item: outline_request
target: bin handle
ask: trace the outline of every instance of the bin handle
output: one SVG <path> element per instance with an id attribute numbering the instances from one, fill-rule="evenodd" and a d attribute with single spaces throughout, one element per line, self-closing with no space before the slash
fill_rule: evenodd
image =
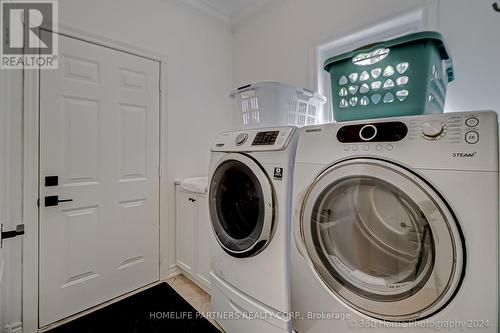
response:
<path id="1" fill-rule="evenodd" d="M 242 99 L 246 99 L 252 97 L 256 95 L 256 91 L 254 87 L 252 87 L 252 84 L 248 84 L 243 86 L 242 86 L 237 89 L 237 93 L 239 94 Z"/>
<path id="2" fill-rule="evenodd" d="M 377 43 L 367 44 L 369 45 L 364 45 L 352 51 L 354 53 L 367 52 L 372 50 L 376 47 L 380 45 L 380 42 L 375 42 Z"/>
<path id="3" fill-rule="evenodd" d="M 448 82 L 450 82 L 454 80 L 454 76 L 453 65 L 451 58 L 449 58 L 444 60 L 445 68 L 446 73 L 448 78 Z"/>
<path id="4" fill-rule="evenodd" d="M 305 88 L 304 88 L 300 90 L 297 90 L 297 95 L 298 99 L 310 101 L 309 100 L 314 97 L 314 92 Z"/>
<path id="5" fill-rule="evenodd" d="M 251 84 L 248 84 L 237 88 L 238 91 L 240 91 L 248 88 L 251 87 Z"/>

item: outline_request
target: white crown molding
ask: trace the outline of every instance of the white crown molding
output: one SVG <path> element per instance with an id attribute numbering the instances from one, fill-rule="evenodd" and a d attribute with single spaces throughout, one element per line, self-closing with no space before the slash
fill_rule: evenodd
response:
<path id="1" fill-rule="evenodd" d="M 249 5 L 234 12 L 235 13 L 230 13 L 215 6 L 208 1 L 204 0 L 179 0 L 183 3 L 211 17 L 231 26 L 233 32 L 237 30 L 253 19 L 255 17 L 263 13 L 271 7 L 275 7 L 288 0 L 256 0 Z"/>
<path id="2" fill-rule="evenodd" d="M 230 16 L 233 33 L 238 30 L 245 25 L 254 18 L 272 7 L 278 6 L 288 0 L 255 0 L 253 3 L 237 11 Z"/>
<path id="3" fill-rule="evenodd" d="M 222 22 L 226 24 L 230 24 L 231 20 L 228 14 L 215 7 L 207 1 L 203 0 L 180 0 L 180 1 L 193 8 L 205 14 Z"/>

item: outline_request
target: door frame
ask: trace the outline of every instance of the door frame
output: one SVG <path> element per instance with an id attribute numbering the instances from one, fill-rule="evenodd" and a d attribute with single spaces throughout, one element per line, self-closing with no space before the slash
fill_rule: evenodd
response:
<path id="1" fill-rule="evenodd" d="M 39 124 L 39 95 L 40 83 L 39 70 L 24 70 L 23 77 L 23 110 L 24 114 L 23 135 L 23 218 L 26 230 L 23 242 L 23 275 L 22 287 L 23 333 L 39 332 L 39 286 L 39 228 L 39 209 L 38 205 L 39 187 L 39 137 L 40 133 Z M 168 243 L 167 235 L 162 235 L 161 230 L 170 230 L 167 211 L 169 205 L 160 203 L 167 192 L 168 185 L 166 181 L 167 161 L 167 91 L 167 57 L 162 54 L 99 35 L 83 31 L 69 26 L 59 25 L 57 31 L 48 26 L 41 29 L 58 34 L 148 59 L 159 63 L 160 68 L 159 97 L 159 163 L 158 167 L 159 179 L 159 228 L 160 280 L 164 279 L 163 272 L 168 270 L 161 267 L 162 261 L 162 247 Z"/>
<path id="2" fill-rule="evenodd" d="M 9 70 L 5 68 L 0 76 L 0 106 L 1 112 L 8 110 L 22 111 L 22 87 L 23 73 L 21 69 Z M 22 263 L 16 264 L 16 272 L 12 275 L 7 276 L 6 271 L 8 267 L 2 265 L 7 264 L 8 260 L 4 257 L 4 261 L 0 260 L 0 283 L 15 283 L 16 292 L 19 285 L 22 289 Z M 7 220 L 0 220 L 6 230 L 10 230 L 14 229 L 16 224 L 22 223 L 22 211 L 19 211 L 14 214 L 8 214 Z M 7 318 L 4 323 L 0 318 L 0 324 L 7 324 L 14 329 L 18 327 L 20 322 L 16 317 L 21 317 L 22 313 L 21 309 L 17 309 L 9 314 L 14 318 Z M 5 199 L 6 205 L 10 205 L 19 204 L 20 199 L 22 202 L 22 182 L 18 189 L 16 185 L 16 191 L 19 191 L 19 195 L 10 196 Z M 16 145 L 16 149 L 19 148 L 19 158 L 23 158 L 22 137 L 17 137 L 12 143 Z M 17 245 L 10 245 L 11 242 L 23 241 L 21 237 L 13 241 L 4 240 L 4 249 L 0 249 L 0 251 L 6 251 L 6 248 L 13 246 L 17 247 Z M 14 166 L 9 163 L 4 163 L 3 170 L 4 176 L 9 175 L 11 170 Z M 5 313 L 6 308 L 2 301 L 2 290 L 0 290 L 0 317 Z M 19 128 L 12 129 L 15 131 L 22 131 L 23 121 L 23 114 L 14 116 L 20 118 Z M 3 121 L 11 117 L 6 112 L 2 120 Z M 15 85 L 10 89 L 8 88 L 12 83 L 15 79 Z M 18 248 L 22 251 L 22 245 Z M 20 175 L 22 178 L 22 169 L 21 171 Z M 8 255 L 10 251 L 3 255 Z M 22 297 L 20 292 L 18 297 Z"/>

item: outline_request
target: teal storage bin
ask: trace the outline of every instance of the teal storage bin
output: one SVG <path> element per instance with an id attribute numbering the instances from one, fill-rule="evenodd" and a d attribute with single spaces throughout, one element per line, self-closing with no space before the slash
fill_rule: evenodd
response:
<path id="1" fill-rule="evenodd" d="M 324 64 L 324 69 L 330 73 L 331 81 L 333 114 L 336 121 L 343 121 L 436 113 L 442 113 L 444 108 L 447 86 L 454 78 L 452 60 L 440 34 L 436 32 L 419 32 L 371 45 L 327 59 Z"/>

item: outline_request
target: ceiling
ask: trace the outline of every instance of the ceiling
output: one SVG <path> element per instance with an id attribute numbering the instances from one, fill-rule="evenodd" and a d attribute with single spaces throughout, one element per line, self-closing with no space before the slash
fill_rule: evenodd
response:
<path id="1" fill-rule="evenodd" d="M 244 9 L 259 1 L 257 0 L 204 0 L 206 3 L 218 11 L 227 16 L 231 16 Z"/>

